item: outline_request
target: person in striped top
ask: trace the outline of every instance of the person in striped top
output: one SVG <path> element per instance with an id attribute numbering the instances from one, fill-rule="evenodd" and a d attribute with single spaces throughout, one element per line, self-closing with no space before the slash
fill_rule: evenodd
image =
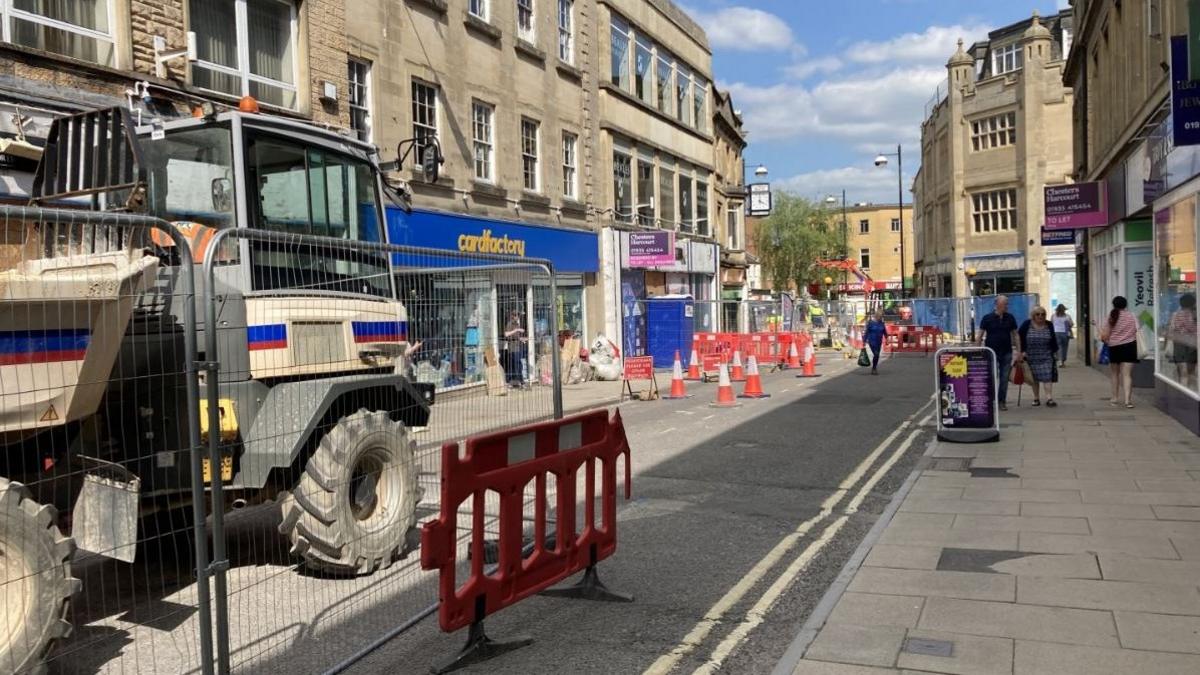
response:
<path id="1" fill-rule="evenodd" d="M 1168 328 L 1167 336 L 1171 343 L 1171 360 L 1176 366 L 1177 382 L 1193 389 L 1197 371 L 1197 330 L 1196 297 L 1191 293 L 1184 293 L 1178 298 L 1179 308 L 1172 316 Z"/>
<path id="2" fill-rule="evenodd" d="M 1108 348 L 1112 389 L 1112 396 L 1110 403 L 1115 406 L 1123 404 L 1126 408 L 1133 408 L 1132 398 L 1132 375 L 1133 367 L 1139 360 L 1137 341 L 1138 324 L 1136 318 L 1129 312 L 1127 299 L 1122 296 L 1115 296 L 1112 302 L 1112 309 L 1100 334 L 1101 340 Z"/>

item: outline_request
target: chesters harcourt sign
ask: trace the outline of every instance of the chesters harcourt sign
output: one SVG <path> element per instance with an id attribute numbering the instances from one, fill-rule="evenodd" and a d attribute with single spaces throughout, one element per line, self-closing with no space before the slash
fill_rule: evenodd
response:
<path id="1" fill-rule="evenodd" d="M 507 234 L 500 237 L 493 236 L 491 229 L 484 229 L 480 235 L 461 234 L 457 239 L 458 250 L 461 252 L 512 255 L 525 258 L 526 242 L 522 239 L 511 238 Z"/>

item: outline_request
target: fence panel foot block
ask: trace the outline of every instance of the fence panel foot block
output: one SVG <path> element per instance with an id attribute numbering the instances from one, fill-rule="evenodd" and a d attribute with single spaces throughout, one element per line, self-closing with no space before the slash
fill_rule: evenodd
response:
<path id="1" fill-rule="evenodd" d="M 442 664 L 433 666 L 430 671 L 434 675 L 450 672 L 491 659 L 532 644 L 533 638 L 526 636 L 521 636 L 507 640 L 493 640 L 486 635 L 482 621 L 476 621 L 470 625 L 467 641 L 461 651 L 452 658 Z"/>
<path id="2" fill-rule="evenodd" d="M 541 595 L 562 598 L 612 602 L 633 602 L 634 598 L 629 595 L 610 590 L 600 579 L 594 565 L 585 570 L 583 578 L 576 584 L 566 587 L 549 589 L 542 591 Z"/>

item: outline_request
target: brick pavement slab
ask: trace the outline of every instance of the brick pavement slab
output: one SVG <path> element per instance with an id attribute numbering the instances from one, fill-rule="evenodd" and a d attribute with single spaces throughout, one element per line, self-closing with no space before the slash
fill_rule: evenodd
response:
<path id="1" fill-rule="evenodd" d="M 924 629 L 956 632 L 984 636 L 1039 640 L 1106 647 L 1121 647 L 1111 612 L 944 598 L 928 599 L 918 627 Z"/>
<path id="2" fill-rule="evenodd" d="M 984 515 L 962 514 L 955 517 L 953 527 L 957 530 L 963 530 L 1001 532 L 1038 532 L 1072 534 L 1086 534 L 1090 532 L 1087 518 L 1024 516 Z"/>
<path id="3" fill-rule="evenodd" d="M 862 626 L 885 626 L 909 628 L 916 627 L 925 602 L 925 596 L 904 596 L 849 592 L 844 594 L 829 617 L 829 623 L 839 623 Z"/>
<path id="4" fill-rule="evenodd" d="M 857 626 L 841 624 L 826 624 L 804 656 L 809 659 L 870 666 L 893 666 L 907 632 L 906 628 L 881 626 Z"/>
<path id="5" fill-rule="evenodd" d="M 1153 519 L 1157 517 L 1153 506 L 1133 504 L 1061 504 L 1028 502 L 1020 504 L 1020 515 L 1033 516 L 1096 518 Z"/>
<path id="6" fill-rule="evenodd" d="M 1016 640 L 1013 675 L 1194 675 L 1200 671 L 1200 656 L 1124 649 L 1115 649 L 1057 643 Z"/>
<path id="7" fill-rule="evenodd" d="M 1012 502 L 992 502 L 973 500 L 910 497 L 904 501 L 899 510 L 902 513 L 969 514 L 1016 515 L 1020 514 L 1021 504 Z"/>
<path id="8" fill-rule="evenodd" d="M 883 668 L 817 661 L 805 659 L 799 662 L 791 675 L 895 675 L 899 671 L 889 668 Z"/>
<path id="9" fill-rule="evenodd" d="M 1013 550 L 1017 548 L 1018 532 L 974 532 L 966 530 L 959 530 L 936 528 L 921 528 L 897 526 L 886 528 L 880 539 L 880 543 L 908 545 L 989 549 L 998 550 Z"/>
<path id="10" fill-rule="evenodd" d="M 1121 646 L 1132 649 L 1200 654 L 1200 617 L 1179 616 L 1123 611 L 1116 611 L 1114 615 L 1119 633 Z"/>
<path id="11" fill-rule="evenodd" d="M 942 548 L 937 546 L 917 546 L 882 544 L 874 546 L 863 562 L 864 566 L 895 568 L 934 570 L 937 566 Z"/>
<path id="12" fill-rule="evenodd" d="M 934 596 L 1003 601 L 1015 600 L 1016 578 L 1004 575 L 963 572 L 914 570 L 864 567 L 857 573 L 848 590 L 856 592 L 902 595 Z"/>
<path id="13" fill-rule="evenodd" d="M 1108 580 L 1123 581 L 1131 581 L 1185 585 L 1200 584 L 1200 560 L 1165 560 L 1120 554 L 1102 554 L 1097 555 L 1103 578 Z"/>
<path id="14" fill-rule="evenodd" d="M 1200 616 L 1200 590 L 1195 586 L 1100 580 L 1084 580 L 1029 577 L 1017 577 L 1017 603 L 1091 609 L 1147 611 Z"/>

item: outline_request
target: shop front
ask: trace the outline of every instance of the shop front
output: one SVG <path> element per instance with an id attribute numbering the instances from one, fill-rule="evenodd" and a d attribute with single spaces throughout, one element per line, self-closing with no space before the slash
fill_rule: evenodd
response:
<path id="1" fill-rule="evenodd" d="M 1143 290 L 1152 298 L 1149 310 L 1155 336 L 1153 359 L 1157 401 L 1160 407 L 1196 433 L 1200 433 L 1200 385 L 1197 381 L 1197 351 L 1196 274 L 1198 265 L 1197 252 L 1200 239 L 1200 146 L 1175 145 L 1171 139 L 1172 119 L 1168 119 L 1150 135 L 1150 166 L 1145 191 L 1154 197 L 1152 219 L 1152 259 L 1149 266 L 1144 260 L 1138 260 L 1138 268 L 1149 268 L 1152 272 L 1148 283 L 1126 292 Z"/>
<path id="2" fill-rule="evenodd" d="M 604 229 L 602 245 L 605 253 L 606 281 L 605 297 L 613 300 L 607 306 L 620 309 L 606 317 L 606 334 L 620 346 L 624 355 L 645 355 L 647 330 L 645 299 L 667 295 L 685 295 L 693 297 L 695 316 L 694 330 L 698 332 L 716 332 L 719 320 L 718 283 L 718 250 L 716 244 L 677 237 L 667 231 L 634 232 Z"/>
<path id="3" fill-rule="evenodd" d="M 1018 252 L 980 254 L 964 256 L 963 262 L 970 285 L 971 294 L 977 296 L 1004 294 L 1017 294 L 1026 292 L 1026 275 L 1025 254 Z"/>
<path id="4" fill-rule="evenodd" d="M 396 276 L 408 313 L 410 340 L 423 343 L 414 360 L 417 378 L 446 388 L 482 383 L 487 359 L 494 358 L 504 367 L 508 381 L 538 381 L 537 356 L 557 353 L 556 341 L 550 333 L 552 317 L 556 322 L 559 339 L 587 335 L 587 288 L 594 285 L 599 266 L 598 239 L 594 233 L 438 212 L 389 208 L 387 212 L 388 242 L 430 249 L 427 255 L 398 255 Z M 437 251 L 473 254 L 499 254 L 521 258 L 549 260 L 555 270 L 556 294 L 552 298 L 547 275 L 535 266 L 508 270 L 474 269 L 459 257 L 441 254 Z"/>

